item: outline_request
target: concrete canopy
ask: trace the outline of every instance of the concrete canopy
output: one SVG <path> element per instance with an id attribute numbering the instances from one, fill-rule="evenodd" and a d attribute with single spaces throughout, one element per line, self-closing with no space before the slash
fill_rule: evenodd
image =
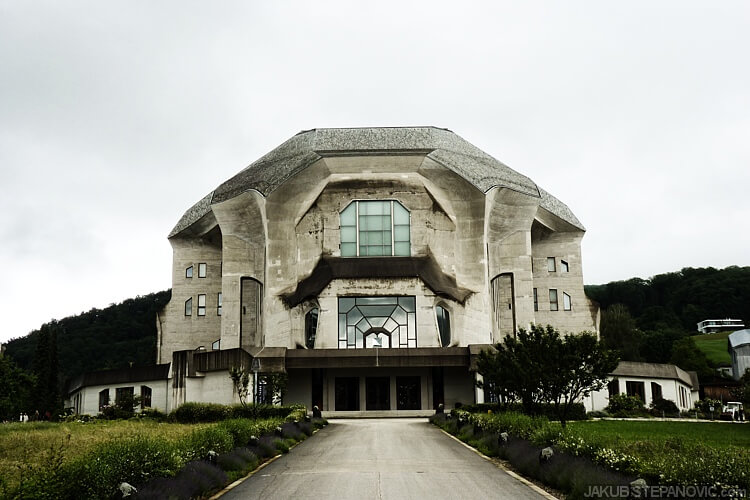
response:
<path id="1" fill-rule="evenodd" d="M 459 175 L 478 189 L 485 193 L 496 187 L 509 189 L 540 199 L 539 206 L 580 230 L 586 229 L 566 205 L 538 186 L 530 179 L 490 156 L 449 130 L 435 127 L 384 127 L 380 128 L 348 128 L 314 129 L 300 132 L 225 182 L 188 209 L 168 236 L 173 237 L 199 220 L 209 212 L 212 204 L 228 200 L 244 192 L 254 190 L 266 197 L 284 182 L 321 158 L 346 155 L 390 154 L 394 155 L 421 154 Z"/>

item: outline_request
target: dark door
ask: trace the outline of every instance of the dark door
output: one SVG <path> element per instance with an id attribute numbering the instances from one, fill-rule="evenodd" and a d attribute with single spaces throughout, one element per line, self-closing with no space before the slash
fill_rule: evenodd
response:
<path id="1" fill-rule="evenodd" d="M 440 404 L 444 404 L 444 372 L 442 367 L 433 367 L 431 373 L 432 377 L 433 399 L 433 409 L 437 409 Z"/>
<path id="2" fill-rule="evenodd" d="M 421 409 L 421 378 L 418 376 L 414 376 L 410 377 L 397 377 L 396 381 L 397 403 L 397 409 L 402 410 L 416 410 Z"/>
<path id="3" fill-rule="evenodd" d="M 337 377 L 335 380 L 335 411 L 359 411 L 359 381 L 358 377 Z"/>
<path id="4" fill-rule="evenodd" d="M 323 399 L 324 373 L 323 369 L 312 369 L 311 379 L 312 385 L 312 400 L 311 402 L 313 407 L 316 406 L 322 411 L 323 409 Z"/>
<path id="5" fill-rule="evenodd" d="M 390 381 L 389 377 L 366 377 L 366 410 L 390 410 Z"/>

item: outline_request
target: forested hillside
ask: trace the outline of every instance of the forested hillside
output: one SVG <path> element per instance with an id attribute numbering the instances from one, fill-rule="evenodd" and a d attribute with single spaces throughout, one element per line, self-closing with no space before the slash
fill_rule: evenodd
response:
<path id="1" fill-rule="evenodd" d="M 705 319 L 720 319 L 727 318 L 742 319 L 747 326 L 750 319 L 750 267 L 731 266 L 724 269 L 706 268 L 686 268 L 678 272 L 657 275 L 649 279 L 636 278 L 599 285 L 590 285 L 585 287 L 588 296 L 599 303 L 602 310 L 601 333 L 602 339 L 608 346 L 619 350 L 624 360 L 664 363 L 671 362 L 684 369 L 697 371 L 702 379 L 715 375 L 714 369 L 719 363 L 714 359 L 708 359 L 690 337 L 697 334 L 697 323 Z"/>
<path id="2" fill-rule="evenodd" d="M 735 318 L 745 320 L 746 325 L 750 319 L 750 267 L 731 266 L 724 269 L 706 268 L 686 268 L 681 271 L 657 275 L 649 279 L 634 278 L 624 281 L 617 281 L 602 285 L 587 285 L 584 290 L 590 298 L 598 302 L 603 310 L 614 304 L 622 304 L 626 306 L 640 328 L 646 330 L 661 326 L 680 327 L 688 331 L 695 331 L 697 322 L 707 319 Z"/>
<path id="3" fill-rule="evenodd" d="M 112 368 L 127 367 L 131 362 L 135 365 L 154 364 L 156 355 L 156 314 L 170 299 L 171 289 L 126 300 L 103 309 L 92 309 L 79 315 L 68 317 L 45 325 L 56 330 L 57 355 L 59 367 L 59 378 L 61 382 L 70 377 L 89 371 Z M 41 328 L 22 338 L 14 339 L 8 342 L 6 354 L 15 361 L 17 365 L 26 370 L 32 370 L 38 340 Z"/>

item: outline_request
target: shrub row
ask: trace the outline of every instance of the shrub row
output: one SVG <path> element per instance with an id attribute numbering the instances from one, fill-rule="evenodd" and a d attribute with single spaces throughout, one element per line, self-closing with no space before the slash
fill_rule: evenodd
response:
<path id="1" fill-rule="evenodd" d="M 167 416 L 169 420 L 181 423 L 190 423 L 213 422 L 229 419 L 243 418 L 250 419 L 286 418 L 293 414 L 299 419 L 303 417 L 306 412 L 304 405 L 277 406 L 262 404 L 232 405 L 225 405 L 209 403 L 186 402 Z"/>
<path id="2" fill-rule="evenodd" d="M 647 442 L 618 440 L 616 444 L 606 442 L 580 428 L 562 428 L 557 422 L 549 422 L 545 417 L 532 417 L 514 412 L 498 413 L 470 413 L 464 410 L 453 410 L 450 416 L 436 415 L 431 418 L 432 422 L 491 456 L 497 455 L 509 459 L 503 455 L 503 440 L 498 438 L 503 431 L 513 438 L 507 443 L 521 439 L 536 447 L 553 446 L 557 453 L 588 460 L 591 464 L 624 477 L 643 477 L 651 484 L 707 484 L 750 488 L 750 454 L 746 450 L 718 448 L 698 442 L 686 442 L 674 438 L 660 439 L 656 436 Z M 614 476 L 607 478 L 599 477 L 599 473 L 588 471 L 589 475 L 599 481 L 611 481 Z M 570 492 L 554 480 L 550 485 Z M 616 484 L 609 482 L 591 482 L 588 484 Z M 574 489 L 578 492 L 581 485 L 577 483 Z"/>
<path id="3" fill-rule="evenodd" d="M 522 404 L 517 402 L 510 403 L 483 403 L 467 405 L 462 406 L 460 409 L 472 413 L 488 413 L 488 411 L 493 413 L 508 412 L 524 413 L 524 409 Z M 535 412 L 536 415 L 545 417 L 549 420 L 558 420 L 554 404 L 545 403 L 536 405 Z M 583 403 L 574 403 L 570 408 L 567 418 L 568 421 L 583 420 L 587 419 L 586 409 Z"/>
<path id="4" fill-rule="evenodd" d="M 549 460 L 540 460 L 541 450 L 548 445 L 549 439 L 560 435 L 560 425 L 549 423 L 545 417 L 530 417 L 519 413 L 491 414 L 471 414 L 467 412 L 453 411 L 450 416 L 438 415 L 431 417 L 432 422 L 487 455 L 499 457 L 510 462 L 518 472 L 538 480 L 549 486 L 565 492 L 568 499 L 587 498 L 588 485 L 599 485 L 626 486 L 636 478 L 609 470 L 583 457 L 578 457 L 557 451 Z M 501 437 L 501 433 L 508 433 L 507 441 Z"/>
<path id="5" fill-rule="evenodd" d="M 2 495 L 15 499 L 95 499 L 112 497 L 120 483 L 125 482 L 134 485 L 142 484 L 154 478 L 173 476 L 189 463 L 207 458 L 211 452 L 218 454 L 226 454 L 239 447 L 246 447 L 259 436 L 276 434 L 281 430 L 278 439 L 283 441 L 287 450 L 290 443 L 282 440 L 297 438 L 301 439 L 312 433 L 311 429 L 306 431 L 313 423 L 298 423 L 286 422 L 282 416 L 257 420 L 241 419 L 229 419 L 213 424 L 202 425 L 181 439 L 173 441 L 157 436 L 138 436 L 103 443 L 84 456 L 68 461 L 64 461 L 64 446 L 52 448 L 44 462 L 31 467 L 17 488 Z"/>

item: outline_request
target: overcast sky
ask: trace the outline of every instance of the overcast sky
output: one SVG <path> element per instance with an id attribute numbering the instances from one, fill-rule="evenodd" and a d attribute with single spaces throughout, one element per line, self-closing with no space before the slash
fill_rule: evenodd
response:
<path id="1" fill-rule="evenodd" d="M 583 243 L 584 283 L 591 284 L 705 266 L 750 265 L 750 203 L 750 2 L 688 2 L 521 1 L 453 2 L 248 2 L 58 1 L 0 0 L 0 260 L 5 268 L 0 283 L 1 341 L 24 335 L 47 321 L 170 287 L 171 248 L 166 236 L 185 210 L 227 178 L 302 129 L 323 127 L 431 125 L 448 128 L 534 181 L 570 206 L 588 230 Z"/>

